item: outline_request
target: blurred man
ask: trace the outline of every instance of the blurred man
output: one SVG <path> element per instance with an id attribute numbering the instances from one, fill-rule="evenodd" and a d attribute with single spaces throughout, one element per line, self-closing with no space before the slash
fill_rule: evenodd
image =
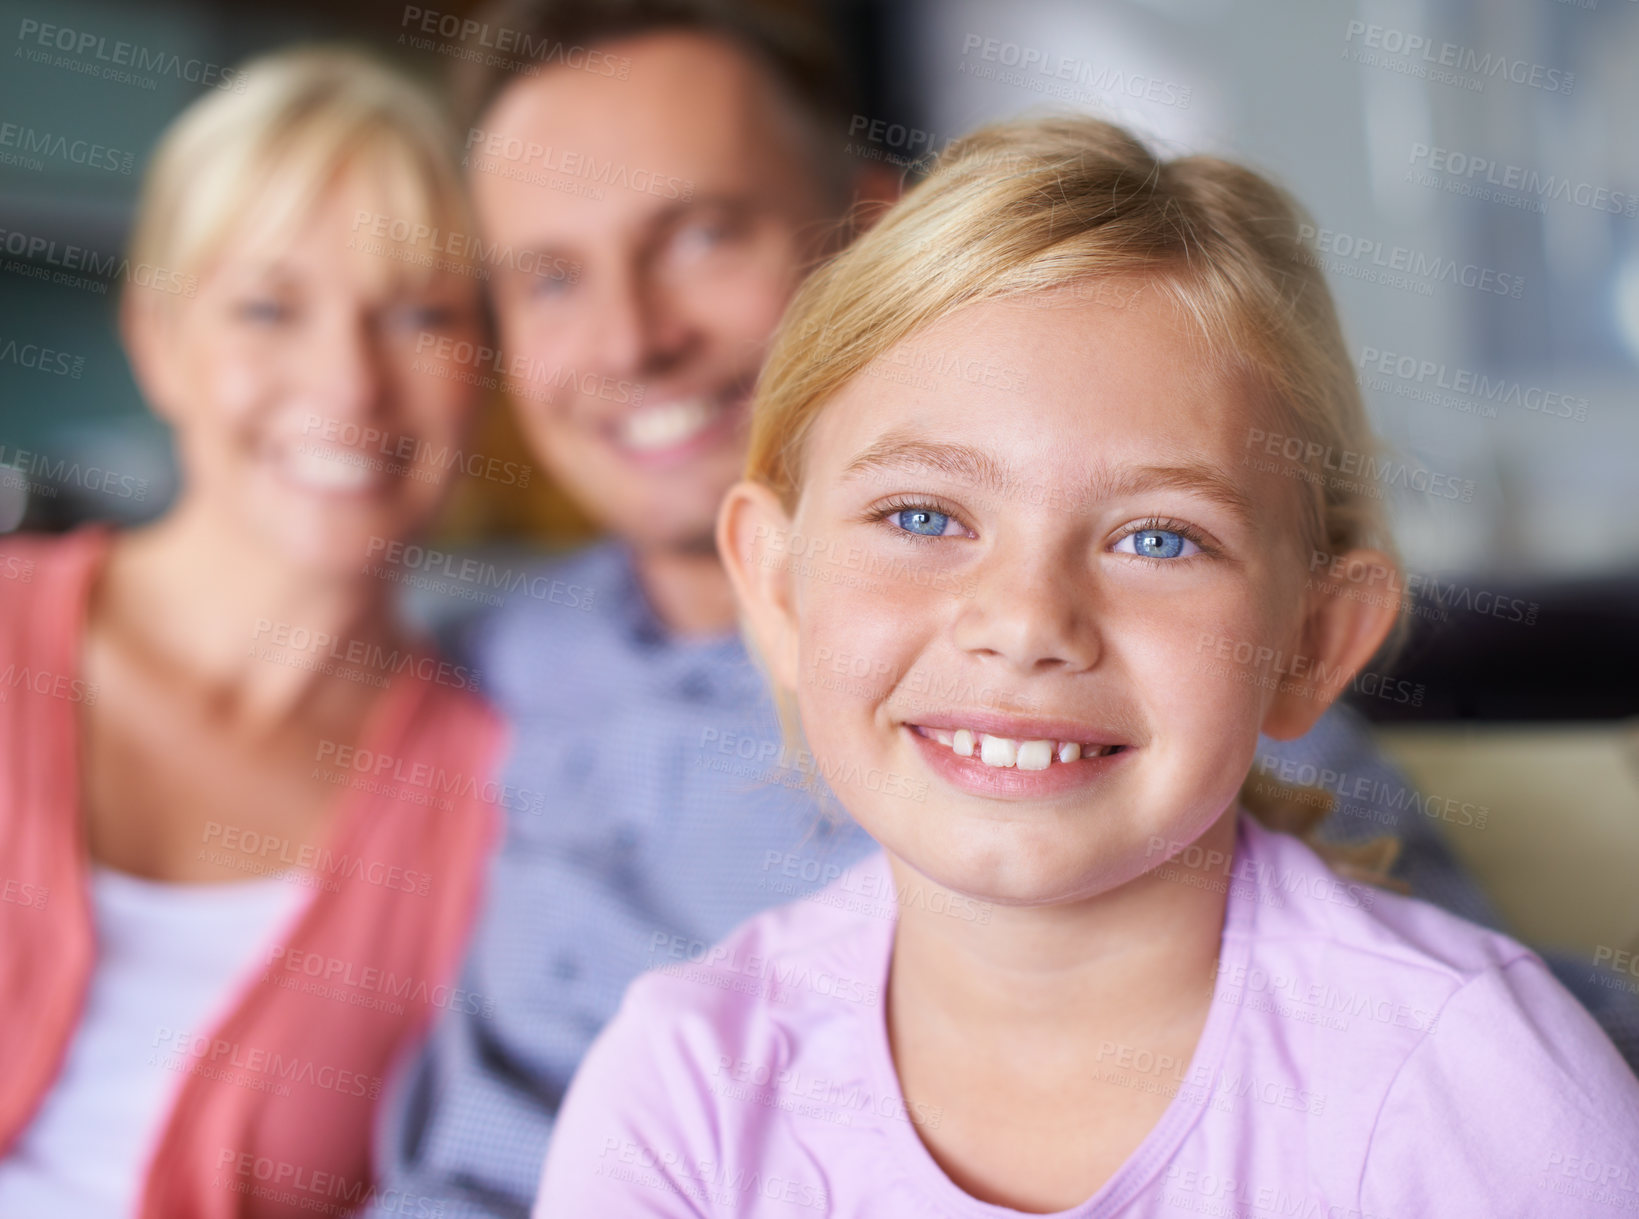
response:
<path id="1" fill-rule="evenodd" d="M 846 151 L 848 115 L 826 31 L 791 4 L 716 4 L 704 0 L 565 1 L 501 5 L 481 15 L 473 41 L 533 54 L 532 72 L 472 69 L 457 84 L 466 104 L 468 176 L 492 260 L 501 365 L 519 372 L 514 390 L 522 430 L 541 465 L 611 537 L 550 568 L 546 597 L 512 596 L 502 610 L 449 631 L 450 643 L 486 673 L 486 690 L 513 722 L 514 747 L 504 775 L 510 823 L 460 988 L 474 1001 L 452 1006 L 387 1110 L 379 1154 L 385 1192 L 444 1200 L 444 1214 L 525 1215 L 532 1199 L 557 1105 L 581 1057 L 640 970 L 687 963 L 754 911 L 819 888 L 870 845 L 855 827 L 828 819 L 803 789 L 813 764 L 786 743 L 737 633 L 732 596 L 712 542 L 717 503 L 743 467 L 749 397 L 769 339 L 804 272 L 843 238 L 855 207 L 893 194 L 898 174 L 861 168 Z"/>
<path id="2" fill-rule="evenodd" d="M 451 641 L 513 723 L 514 744 L 504 776 L 510 824 L 455 1003 L 386 1107 L 378 1158 L 389 1195 L 440 1200 L 445 1215 L 526 1216 L 556 1112 L 576 1065 L 639 971 L 687 965 L 747 915 L 821 887 L 870 845 L 856 829 L 830 821 L 801 789 L 813 765 L 783 742 L 761 679 L 738 641 L 732 597 L 711 541 L 717 502 L 742 469 L 748 396 L 780 313 L 808 267 L 846 233 L 849 211 L 892 195 L 897 175 L 863 169 L 846 153 L 850 120 L 823 30 L 788 4 L 673 0 L 548 0 L 503 5 L 480 15 L 471 46 L 480 63 L 504 46 L 534 58 L 538 74 L 474 67 L 459 80 L 469 116 L 468 170 L 486 240 L 507 253 L 492 282 L 503 367 L 522 370 L 513 396 L 533 454 L 611 538 L 549 568 L 546 597 L 518 596 L 453 633 Z M 1398 830 L 1408 843 L 1399 870 L 1420 892 L 1486 922 L 1486 902 L 1454 869 L 1442 842 L 1402 806 L 1395 815 L 1336 826 L 1344 838 Z M 1264 750 L 1378 780 L 1373 791 L 1401 788 L 1351 715 L 1330 713 L 1307 740 Z M 530 381 L 538 374 L 551 379 L 550 403 Z M 747 962 L 748 986 L 765 982 Z"/>

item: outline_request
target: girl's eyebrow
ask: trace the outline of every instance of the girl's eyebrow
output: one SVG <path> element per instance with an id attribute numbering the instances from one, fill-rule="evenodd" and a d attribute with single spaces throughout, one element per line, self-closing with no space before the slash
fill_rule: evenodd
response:
<path id="1" fill-rule="evenodd" d="M 923 441 L 898 433 L 889 433 L 858 454 L 844 469 L 844 478 L 872 471 L 937 472 L 1002 499 L 1039 490 L 1039 481 L 1020 476 L 1004 463 L 974 447 L 957 443 Z M 1100 465 L 1076 502 L 1084 506 L 1154 490 L 1176 490 L 1199 496 L 1226 509 L 1247 526 L 1255 521 L 1252 501 L 1228 472 L 1210 463 L 1188 462 L 1176 465 L 1127 466 L 1116 469 Z M 1053 503 L 1065 503 L 1065 497 L 1055 497 Z"/>
<path id="2" fill-rule="evenodd" d="M 1004 494 L 1018 487 L 1010 468 L 980 450 L 963 444 L 921 441 L 900 433 L 890 432 L 855 457 L 844 470 L 844 477 L 866 472 L 884 470 L 933 470 L 997 494 Z"/>

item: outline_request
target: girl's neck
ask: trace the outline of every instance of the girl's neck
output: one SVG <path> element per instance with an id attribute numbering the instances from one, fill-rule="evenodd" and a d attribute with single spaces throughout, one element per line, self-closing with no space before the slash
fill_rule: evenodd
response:
<path id="1" fill-rule="evenodd" d="M 1219 956 L 1228 882 L 1227 872 L 1186 877 L 1197 885 L 1149 872 L 1109 892 L 1074 903 L 1042 907 L 987 905 L 988 921 L 952 918 L 949 909 L 971 909 L 972 902 L 921 901 L 902 903 L 895 935 L 889 982 L 890 1029 L 912 1029 L 924 1017 L 946 1023 L 975 1045 L 1030 1036 L 1068 1051 L 1104 1031 L 1113 1036 L 1198 1007 L 1210 994 Z M 1197 842 L 1204 852 L 1230 859 L 1236 835 L 1233 805 Z M 927 891 L 932 883 L 890 857 L 899 891 L 915 886 Z"/>
<path id="2" fill-rule="evenodd" d="M 1191 884 L 1149 873 L 1095 898 L 1038 908 L 989 906 L 989 921 L 956 919 L 935 911 L 972 908 L 938 901 L 902 901 L 886 998 L 889 1042 L 908 1112 L 939 1114 L 917 1131 L 925 1148 L 951 1181 L 971 1197 L 1018 1210 L 1046 1214 L 1076 1207 L 1097 1193 L 1142 1145 L 1174 1102 L 1166 1090 L 1182 1081 L 1209 1021 L 1226 904 L 1227 875 L 1194 875 L 1174 864 Z M 1225 813 L 1198 841 L 1204 856 L 1230 857 L 1234 839 L 1233 813 Z M 918 882 L 895 860 L 896 882 Z"/>
<path id="3" fill-rule="evenodd" d="M 90 630 L 166 667 L 180 681 L 217 694 L 245 718 L 264 722 L 283 720 L 309 701 L 316 688 L 333 684 L 318 670 L 273 662 L 260 655 L 283 631 L 305 631 L 305 638 L 386 643 L 397 638 L 388 586 L 363 574 L 336 575 L 313 571 L 247 539 L 197 502 L 185 498 L 155 525 L 119 534 L 93 594 Z"/>

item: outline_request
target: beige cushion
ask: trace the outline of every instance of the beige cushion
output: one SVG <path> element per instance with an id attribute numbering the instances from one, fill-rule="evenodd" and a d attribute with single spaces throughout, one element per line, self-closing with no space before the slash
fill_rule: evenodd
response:
<path id="1" fill-rule="evenodd" d="M 1421 796 L 1469 802 L 1486 809 L 1483 826 L 1459 824 L 1463 816 L 1442 822 L 1449 841 L 1522 940 L 1586 956 L 1591 962 L 1602 945 L 1607 963 L 1613 951 L 1639 949 L 1639 723 L 1541 726 L 1420 726 L 1376 730 L 1383 749 L 1408 773 Z"/>

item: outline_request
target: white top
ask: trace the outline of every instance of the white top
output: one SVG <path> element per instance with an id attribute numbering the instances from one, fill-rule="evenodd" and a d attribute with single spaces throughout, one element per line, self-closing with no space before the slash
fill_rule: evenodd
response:
<path id="1" fill-rule="evenodd" d="M 145 1164 L 184 1076 L 175 1048 L 174 1030 L 207 1035 L 263 956 L 263 946 L 282 930 L 310 892 L 295 876 L 206 885 L 165 884 L 94 866 L 90 889 L 98 953 L 81 1019 L 54 1084 L 8 1156 L 0 1161 L 0 1216 L 51 1216 L 55 1219 L 105 1219 L 132 1214 L 138 1202 Z"/>

